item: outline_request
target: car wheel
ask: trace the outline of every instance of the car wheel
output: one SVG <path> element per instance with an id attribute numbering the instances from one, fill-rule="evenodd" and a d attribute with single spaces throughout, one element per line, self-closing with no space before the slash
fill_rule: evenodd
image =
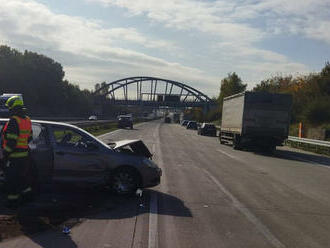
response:
<path id="1" fill-rule="evenodd" d="M 242 150 L 241 142 L 240 137 L 239 135 L 235 135 L 233 141 L 233 149 L 238 150 Z"/>
<path id="2" fill-rule="evenodd" d="M 135 169 L 127 168 L 122 168 L 117 170 L 112 174 L 111 179 L 110 185 L 111 191 L 119 195 L 125 195 L 130 194 L 135 192 L 138 187 L 139 182 L 139 178 L 136 171 L 133 170 Z"/>

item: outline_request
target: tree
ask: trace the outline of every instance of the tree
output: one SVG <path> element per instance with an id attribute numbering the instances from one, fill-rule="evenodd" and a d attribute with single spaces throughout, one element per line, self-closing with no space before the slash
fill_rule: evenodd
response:
<path id="1" fill-rule="evenodd" d="M 241 79 L 234 71 L 233 73 L 229 73 L 227 77 L 221 80 L 221 85 L 220 89 L 219 100 L 220 106 L 222 106 L 223 99 L 228 96 L 242 92 L 246 90 L 247 84 L 243 84 Z"/>
<path id="2" fill-rule="evenodd" d="M 93 107 L 91 104 L 93 97 L 92 95 L 80 90 L 78 86 L 70 84 L 68 81 L 64 80 L 64 72 L 61 64 L 48 57 L 30 51 L 20 52 L 7 46 L 0 46 L 0 93 L 22 93 L 24 98 L 24 102 L 32 116 L 57 116 L 62 115 L 81 116 L 91 111 Z"/>
<path id="3" fill-rule="evenodd" d="M 94 87 L 95 91 L 98 91 L 101 87 L 102 86 L 98 83 L 96 83 Z M 99 92 L 98 93 L 99 95 Z"/>
<path id="4" fill-rule="evenodd" d="M 101 90 L 102 89 L 100 93 L 103 95 L 106 95 L 108 93 L 109 89 L 109 84 L 108 86 L 106 82 L 102 82 L 100 86 Z"/>
<path id="5" fill-rule="evenodd" d="M 292 118 L 292 122 L 298 122 L 303 121 L 314 125 L 330 122 L 330 114 L 329 110 L 330 102 L 330 64 L 328 61 L 320 73 L 311 73 L 307 75 L 294 78 L 291 76 L 283 77 L 279 76 L 270 78 L 262 81 L 252 90 L 256 92 L 263 91 L 273 93 L 287 93 L 293 96 Z"/>
<path id="6" fill-rule="evenodd" d="M 328 61 L 327 63 L 326 61 L 325 66 L 322 70 L 321 72 L 321 76 L 330 76 L 330 64 Z"/>

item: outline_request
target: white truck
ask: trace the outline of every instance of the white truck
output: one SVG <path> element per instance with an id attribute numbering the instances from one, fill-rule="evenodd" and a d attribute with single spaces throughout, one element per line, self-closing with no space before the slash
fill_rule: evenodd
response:
<path id="1" fill-rule="evenodd" d="M 239 149 L 258 146 L 268 151 L 274 151 L 277 145 L 281 145 L 288 136 L 289 130 L 290 116 L 292 104 L 292 96 L 288 94 L 277 94 L 261 92 L 244 92 L 224 98 L 220 133 L 219 138 L 221 144 L 227 143 L 231 143 L 234 149 Z"/>

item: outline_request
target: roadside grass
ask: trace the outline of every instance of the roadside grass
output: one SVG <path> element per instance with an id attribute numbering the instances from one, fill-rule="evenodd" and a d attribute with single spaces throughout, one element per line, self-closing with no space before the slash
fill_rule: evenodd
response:
<path id="1" fill-rule="evenodd" d="M 95 136 L 97 136 L 113 131 L 118 129 L 116 121 L 115 123 L 102 124 L 98 124 L 91 126 L 87 127 L 83 127 L 84 130 L 90 133 Z"/>
<path id="2" fill-rule="evenodd" d="M 95 136 L 98 136 L 115 130 L 120 129 L 116 126 L 118 125 L 117 122 L 109 122 L 111 123 L 99 124 L 93 124 L 85 127 L 81 127 L 81 128 Z M 143 122 L 151 121 L 152 120 L 140 119 L 136 119 L 133 124 L 134 125 Z"/>

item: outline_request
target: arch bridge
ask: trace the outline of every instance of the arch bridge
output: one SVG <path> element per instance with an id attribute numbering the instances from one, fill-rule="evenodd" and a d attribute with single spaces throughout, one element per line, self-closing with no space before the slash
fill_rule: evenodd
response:
<path id="1" fill-rule="evenodd" d="M 216 105 L 214 101 L 200 91 L 190 86 L 183 83 L 171 80 L 154 77 L 140 76 L 138 77 L 131 77 L 125 78 L 108 83 L 94 92 L 94 94 L 103 98 L 107 97 L 107 100 L 113 104 L 122 105 L 138 105 L 154 107 L 173 107 L 177 108 L 192 107 L 208 107 L 211 105 Z"/>

